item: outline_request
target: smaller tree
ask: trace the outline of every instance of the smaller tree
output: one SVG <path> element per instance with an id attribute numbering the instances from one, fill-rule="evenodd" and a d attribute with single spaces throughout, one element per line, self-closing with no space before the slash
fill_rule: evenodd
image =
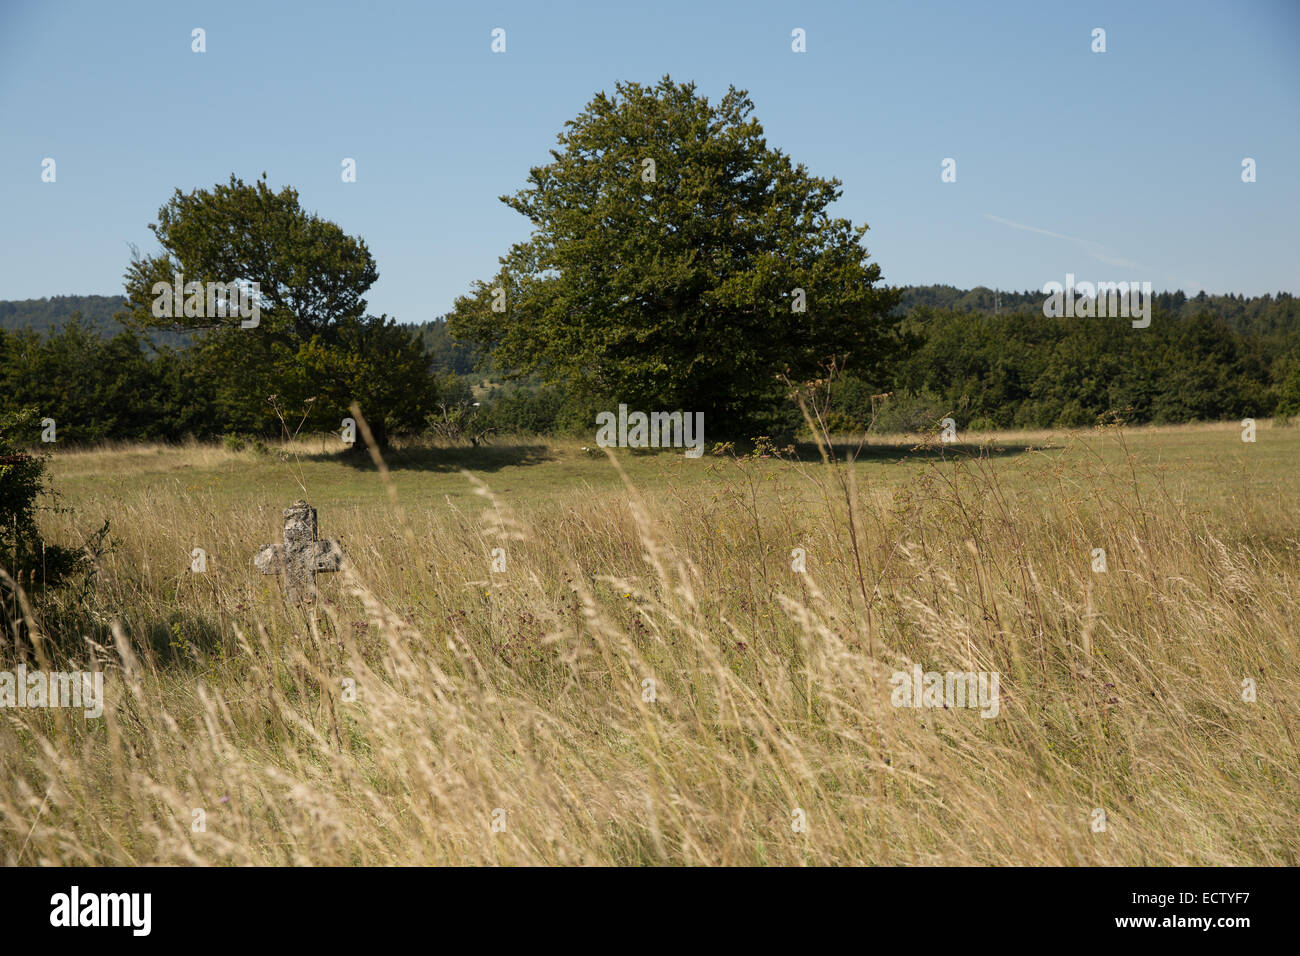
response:
<path id="1" fill-rule="evenodd" d="M 195 334 L 194 374 L 211 384 L 213 410 L 229 430 L 275 431 L 278 424 L 269 397 L 275 394 L 281 407 L 310 409 L 308 427 L 336 430 L 352 402 L 359 402 L 379 441 L 384 441 L 390 427 L 417 423 L 433 408 L 432 381 L 427 362 L 410 343 L 414 337 L 387 319 L 367 316 L 365 294 L 379 274 L 365 241 L 348 235 L 336 224 L 302 208 L 295 189 L 271 190 L 264 177 L 249 185 L 234 176 L 206 190 L 176 191 L 151 226 L 162 250 L 153 256 L 135 255 L 126 272 L 124 324 L 139 330 L 164 329 Z M 224 297 L 237 298 L 244 307 L 233 315 Z M 168 284 L 182 283 L 179 296 L 167 292 Z"/>

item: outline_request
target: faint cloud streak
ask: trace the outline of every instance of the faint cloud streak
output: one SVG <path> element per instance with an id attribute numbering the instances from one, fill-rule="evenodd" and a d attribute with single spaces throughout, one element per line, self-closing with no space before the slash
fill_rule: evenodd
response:
<path id="1" fill-rule="evenodd" d="M 1089 257 L 1118 268 L 1141 271 L 1150 274 L 1159 272 L 1153 268 L 1123 256 L 1101 243 L 1052 231 L 985 213 L 985 218 L 1008 227 L 1074 243 L 1080 246 Z M 1181 281 L 1176 277 L 1166 273 L 1159 273 L 1193 291 L 1203 288 L 1199 283 Z"/>

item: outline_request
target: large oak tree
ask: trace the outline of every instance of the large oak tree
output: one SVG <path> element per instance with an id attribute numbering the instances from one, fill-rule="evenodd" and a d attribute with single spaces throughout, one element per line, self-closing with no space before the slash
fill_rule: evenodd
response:
<path id="1" fill-rule="evenodd" d="M 532 222 L 532 235 L 501 256 L 499 273 L 458 300 L 449 321 L 453 335 L 491 347 L 497 364 L 562 386 L 588 399 L 648 409 L 705 411 L 712 436 L 767 427 L 782 416 L 783 379 L 812 379 L 830 357 L 869 377 L 895 346 L 890 312 L 897 293 L 879 285 L 880 272 L 860 242 L 867 228 L 831 214 L 830 206 L 841 194 L 840 181 L 816 177 L 767 143 L 747 93 L 732 88 L 715 104 L 666 76 L 654 87 L 621 82 L 612 96 L 601 93 L 560 134 L 549 164 L 531 169 L 525 189 L 500 199 Z"/>

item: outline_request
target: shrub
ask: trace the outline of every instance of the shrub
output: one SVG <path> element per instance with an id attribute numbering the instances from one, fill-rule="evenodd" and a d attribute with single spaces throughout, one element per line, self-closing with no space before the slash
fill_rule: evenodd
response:
<path id="1" fill-rule="evenodd" d="M 37 522 L 39 496 L 52 494 L 46 469 L 47 456 L 30 452 L 22 447 L 21 436 L 35 430 L 36 410 L 27 409 L 0 416 L 0 560 L 4 575 L 0 577 L 0 622 L 6 635 L 20 633 L 24 616 L 16 591 L 24 587 L 33 606 L 37 595 L 61 586 L 75 573 L 85 569 L 87 562 L 81 550 L 46 543 L 40 533 Z M 107 522 L 99 534 L 100 539 L 107 533 Z"/>
<path id="2" fill-rule="evenodd" d="M 875 431 L 882 433 L 918 433 L 934 427 L 950 410 L 940 397 L 928 391 L 917 393 L 904 390 L 894 393 L 881 407 L 876 420 Z"/>

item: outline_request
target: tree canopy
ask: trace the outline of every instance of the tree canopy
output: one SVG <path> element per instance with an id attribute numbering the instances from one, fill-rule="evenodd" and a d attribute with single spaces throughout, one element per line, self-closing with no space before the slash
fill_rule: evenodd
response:
<path id="1" fill-rule="evenodd" d="M 782 402 L 781 377 L 812 378 L 831 355 L 870 375 L 894 348 L 890 312 L 897 293 L 879 285 L 880 270 L 860 243 L 868 227 L 831 214 L 830 207 L 841 195 L 841 181 L 816 177 L 766 141 L 749 96 L 733 87 L 714 105 L 694 87 L 665 77 L 653 87 L 621 82 L 612 96 L 600 93 L 561 132 L 550 163 L 531 169 L 525 189 L 500 199 L 531 222 L 533 235 L 501 256 L 499 273 L 458 300 L 449 320 L 452 333 L 490 348 L 497 363 L 592 398 L 636 406 L 706 412 L 712 431 L 766 426 Z"/>
<path id="2" fill-rule="evenodd" d="M 203 333 L 198 344 L 207 376 L 218 384 L 213 398 L 219 414 L 236 429 L 264 430 L 277 414 L 270 396 L 296 420 L 305 412 L 307 427 L 337 430 L 352 401 L 358 401 L 381 441 L 391 426 L 417 423 L 432 406 L 434 388 L 422 348 L 412 333 L 385 317 L 367 316 L 365 294 L 379 274 L 365 241 L 346 235 L 338 225 L 302 209 L 295 189 L 270 190 L 264 177 L 250 186 L 232 175 L 228 183 L 186 193 L 177 190 L 150 227 L 163 249 L 158 255 L 133 257 L 125 275 L 127 308 L 123 320 L 135 330 L 163 328 Z M 231 283 L 241 290 L 243 304 L 256 304 L 256 315 L 219 306 Z M 169 299 L 164 288 L 183 281 L 184 302 Z M 205 289 L 218 284 L 217 300 Z"/>

